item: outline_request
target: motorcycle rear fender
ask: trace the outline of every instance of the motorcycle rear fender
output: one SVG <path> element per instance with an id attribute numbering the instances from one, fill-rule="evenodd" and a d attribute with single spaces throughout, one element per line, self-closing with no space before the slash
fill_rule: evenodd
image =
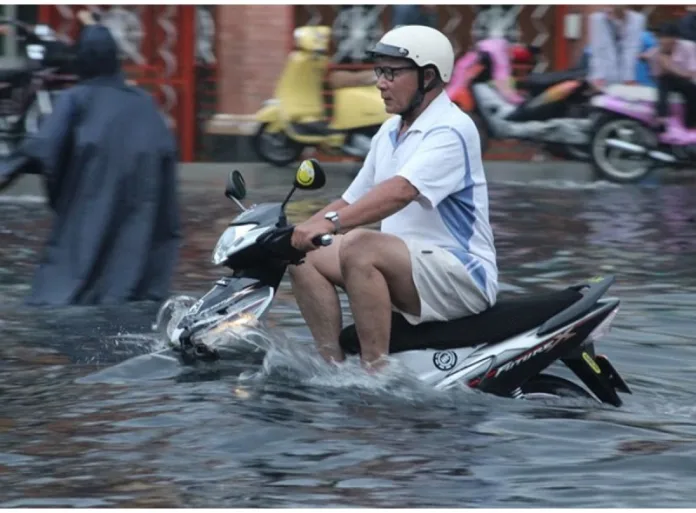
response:
<path id="1" fill-rule="evenodd" d="M 579 318 L 569 320 L 552 332 L 544 331 L 539 343 L 535 348 L 516 355 L 504 363 L 498 360 L 491 366 L 491 370 L 481 375 L 475 386 L 481 390 L 497 394 L 507 395 L 532 377 L 542 372 L 555 362 L 560 360 L 574 372 L 600 401 L 618 406 L 623 403 L 616 393 L 617 388 L 611 383 L 617 381 L 596 372 L 590 364 L 600 365 L 593 360 L 589 361 L 583 354 L 592 341 L 587 338 L 619 305 L 618 299 L 608 298 L 599 301 Z"/>
<path id="2" fill-rule="evenodd" d="M 586 341 L 561 360 L 601 402 L 610 404 L 617 407 L 622 406 L 622 402 L 617 392 L 632 394 L 631 390 L 618 372 L 604 355 L 596 355 L 594 343 Z M 618 307 L 619 303 L 618 299 L 607 299 L 602 301 L 602 307 L 595 315 L 596 319 L 592 320 L 595 327 L 600 326 Z"/>
<path id="3" fill-rule="evenodd" d="M 255 119 L 262 124 L 268 124 L 265 131 L 271 133 L 276 133 L 282 131 L 285 125 L 282 114 L 280 103 L 276 100 L 268 100 L 260 110 L 256 112 Z"/>

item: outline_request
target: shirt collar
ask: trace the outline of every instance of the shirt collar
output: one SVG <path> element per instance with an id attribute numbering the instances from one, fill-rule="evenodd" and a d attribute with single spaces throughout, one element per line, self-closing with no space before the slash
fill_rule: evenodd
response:
<path id="1" fill-rule="evenodd" d="M 407 133 L 419 131 L 420 132 L 426 131 L 439 119 L 441 110 L 451 103 L 446 91 L 443 90 L 416 119 L 406 132 Z M 400 122 L 398 126 L 402 125 Z"/>

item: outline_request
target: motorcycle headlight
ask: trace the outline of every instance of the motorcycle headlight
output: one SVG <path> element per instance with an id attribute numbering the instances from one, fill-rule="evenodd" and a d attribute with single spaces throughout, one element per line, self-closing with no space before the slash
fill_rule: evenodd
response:
<path id="1" fill-rule="evenodd" d="M 255 224 L 246 224 L 244 225 L 230 226 L 222 234 L 217 243 L 213 252 L 212 261 L 214 265 L 219 265 L 226 261 L 231 252 L 234 250 L 234 246 L 241 240 L 241 238 L 256 226 Z"/>

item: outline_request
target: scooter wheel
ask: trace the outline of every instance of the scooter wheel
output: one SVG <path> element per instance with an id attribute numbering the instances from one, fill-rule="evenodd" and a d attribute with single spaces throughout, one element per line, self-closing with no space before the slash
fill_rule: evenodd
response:
<path id="1" fill-rule="evenodd" d="M 279 167 L 284 167 L 299 160 L 304 149 L 303 145 L 289 138 L 284 132 L 273 133 L 267 132 L 268 123 L 264 123 L 259 127 L 252 140 L 252 146 L 257 155 L 264 161 Z"/>
<path id="2" fill-rule="evenodd" d="M 656 163 L 646 155 L 632 154 L 627 150 L 609 147 L 608 141 L 612 139 L 618 139 L 634 145 L 651 147 L 654 143 L 651 130 L 638 121 L 628 118 L 612 116 L 602 116 L 596 122 L 593 128 L 590 143 L 590 155 L 592 166 L 598 176 L 612 182 L 626 184 L 639 182 L 646 178 L 656 167 Z M 618 161 L 619 157 L 624 156 L 628 157 L 621 165 Z"/>
<path id="3" fill-rule="evenodd" d="M 578 385 L 563 378 L 547 374 L 540 374 L 533 377 L 521 387 L 521 398 L 529 400 L 531 399 L 558 398 L 595 399 L 590 393 Z"/>

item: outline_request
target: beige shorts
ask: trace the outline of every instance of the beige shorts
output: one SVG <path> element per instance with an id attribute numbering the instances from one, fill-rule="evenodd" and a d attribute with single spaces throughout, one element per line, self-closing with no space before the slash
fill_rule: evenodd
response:
<path id="1" fill-rule="evenodd" d="M 448 251 L 435 245 L 419 240 L 404 240 L 410 252 L 413 278 L 421 303 L 421 316 L 416 316 L 406 313 L 393 306 L 393 310 L 399 312 L 412 325 L 433 321 L 446 321 L 482 312 L 490 306 L 486 296 L 481 292 L 465 269 L 464 264 Z"/>

